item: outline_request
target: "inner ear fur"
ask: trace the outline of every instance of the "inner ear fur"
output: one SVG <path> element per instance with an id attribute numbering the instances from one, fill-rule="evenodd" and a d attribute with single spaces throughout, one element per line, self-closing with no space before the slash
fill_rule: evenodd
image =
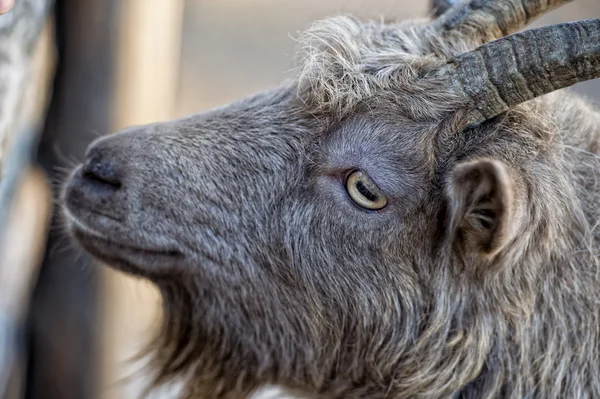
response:
<path id="1" fill-rule="evenodd" d="M 514 233 L 517 229 L 516 211 L 515 182 L 511 177 L 505 165 L 500 161 L 489 159 L 479 159 L 458 164 L 452 172 L 448 186 L 448 192 L 450 215 L 450 239 L 464 250 L 473 253 L 491 257 L 499 253 L 513 237 Z"/>

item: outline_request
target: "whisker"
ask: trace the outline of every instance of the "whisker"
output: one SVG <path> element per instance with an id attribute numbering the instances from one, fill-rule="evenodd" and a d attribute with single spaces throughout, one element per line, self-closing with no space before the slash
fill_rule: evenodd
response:
<path id="1" fill-rule="evenodd" d="M 80 163 L 72 154 L 67 155 L 63 152 L 58 143 L 57 143 L 52 146 L 52 151 L 59 161 L 66 165 L 71 167 L 72 169 Z"/>
<path id="2" fill-rule="evenodd" d="M 89 129 L 89 132 L 93 134 L 96 138 L 103 136 L 103 134 L 102 134 L 96 130 L 94 129 Z"/>

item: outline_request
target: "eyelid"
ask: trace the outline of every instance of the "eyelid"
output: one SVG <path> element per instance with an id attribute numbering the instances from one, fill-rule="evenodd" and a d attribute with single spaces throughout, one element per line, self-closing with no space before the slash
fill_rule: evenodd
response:
<path id="1" fill-rule="evenodd" d="M 349 169 L 344 172 L 342 176 L 342 182 L 344 185 L 345 186 L 347 184 L 349 176 L 353 174 L 352 173 L 359 171 L 359 169 L 355 168 L 351 169 Z"/>

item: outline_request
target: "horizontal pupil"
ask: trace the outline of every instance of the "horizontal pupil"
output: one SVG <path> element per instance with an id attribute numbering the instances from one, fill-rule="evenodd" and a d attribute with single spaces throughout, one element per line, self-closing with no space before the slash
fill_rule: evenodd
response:
<path id="1" fill-rule="evenodd" d="M 356 188 L 364 197 L 373 202 L 377 201 L 378 197 L 377 195 L 368 190 L 366 186 L 360 181 L 359 180 L 356 184 Z"/>

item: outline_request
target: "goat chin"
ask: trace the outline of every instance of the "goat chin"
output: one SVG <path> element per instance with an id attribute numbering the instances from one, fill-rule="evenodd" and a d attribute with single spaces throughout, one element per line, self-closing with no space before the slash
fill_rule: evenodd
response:
<path id="1" fill-rule="evenodd" d="M 292 392 L 284 387 L 272 385 L 266 385 L 259 388 L 249 397 L 246 399 L 316 399 L 312 396 L 296 392 Z M 163 385 L 151 391 L 148 397 L 150 399 L 177 398 L 189 383 L 184 377 L 180 379 Z"/>

